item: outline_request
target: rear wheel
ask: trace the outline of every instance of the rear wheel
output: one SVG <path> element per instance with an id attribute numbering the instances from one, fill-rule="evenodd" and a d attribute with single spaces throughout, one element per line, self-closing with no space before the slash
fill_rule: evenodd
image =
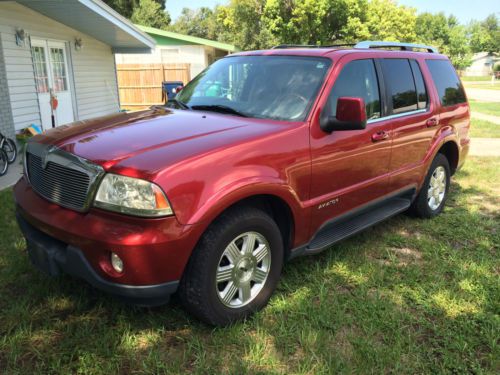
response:
<path id="1" fill-rule="evenodd" d="M 8 162 L 9 164 L 14 162 L 17 156 L 17 147 L 14 141 L 10 139 L 5 139 L 5 141 L 3 145 L 3 149 L 5 152 L 7 156 Z"/>
<path id="2" fill-rule="evenodd" d="M 8 169 L 8 159 L 7 154 L 2 150 L 4 149 L 0 149 L 0 176 L 2 176 L 6 174 Z"/>
<path id="3" fill-rule="evenodd" d="M 441 213 L 444 207 L 448 194 L 450 182 L 450 169 L 448 159 L 442 154 L 438 152 L 432 163 L 421 190 L 412 205 L 411 209 L 417 216 L 425 218 L 431 218 Z"/>
<path id="4" fill-rule="evenodd" d="M 248 316 L 265 306 L 277 286 L 283 262 L 283 243 L 278 226 L 269 215 L 259 209 L 248 207 L 240 207 L 225 213 L 208 228 L 193 253 L 183 276 L 179 289 L 180 299 L 187 310 L 205 322 L 215 325 L 225 325 Z"/>

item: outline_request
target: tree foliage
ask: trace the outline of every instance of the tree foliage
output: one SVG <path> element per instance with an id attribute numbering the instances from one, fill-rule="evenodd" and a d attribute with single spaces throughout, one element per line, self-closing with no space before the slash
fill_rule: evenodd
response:
<path id="1" fill-rule="evenodd" d="M 131 18 L 134 9 L 138 8 L 140 4 L 140 0 L 102 0 L 109 6 L 122 15 L 127 18 Z M 159 4 L 163 11 L 165 7 L 166 0 L 152 0 Z"/>
<path id="2" fill-rule="evenodd" d="M 472 52 L 500 52 L 500 28 L 498 24 L 498 19 L 495 14 L 491 14 L 482 22 L 474 21 L 469 25 L 470 41 Z"/>
<path id="3" fill-rule="evenodd" d="M 160 4 L 153 0 L 139 0 L 139 6 L 134 9 L 130 19 L 133 23 L 145 26 L 148 26 L 160 29 L 167 29 L 169 25 L 171 20 L 169 14 L 162 9 Z"/>
<path id="4" fill-rule="evenodd" d="M 464 69 L 472 63 L 472 54 L 467 29 L 463 26 L 459 24 L 457 19 L 453 16 L 446 17 L 443 12 L 435 14 L 429 13 L 422 13 L 417 18 L 415 26 L 415 31 L 418 36 L 420 42 L 438 47 L 441 52 L 449 56 L 451 61 L 457 69 Z"/>

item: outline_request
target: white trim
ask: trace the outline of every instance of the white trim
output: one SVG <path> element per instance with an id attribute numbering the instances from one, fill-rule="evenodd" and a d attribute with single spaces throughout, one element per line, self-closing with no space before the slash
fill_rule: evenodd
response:
<path id="1" fill-rule="evenodd" d="M 77 0 L 82 4 L 107 20 L 111 23 L 117 26 L 144 44 L 151 49 L 155 48 L 156 44 L 155 40 L 137 28 L 129 21 L 104 3 L 100 1 L 92 0 Z"/>

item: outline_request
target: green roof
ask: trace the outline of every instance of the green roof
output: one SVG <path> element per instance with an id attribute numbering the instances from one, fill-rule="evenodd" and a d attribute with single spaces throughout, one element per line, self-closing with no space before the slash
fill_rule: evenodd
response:
<path id="1" fill-rule="evenodd" d="M 236 51 L 236 46 L 228 44 L 214 41 L 207 39 L 177 33 L 140 25 L 136 25 L 139 29 L 154 37 L 159 45 L 171 45 L 175 44 L 179 45 L 186 44 L 192 44 L 205 45 L 213 47 L 217 49 L 233 52 Z M 173 43 L 171 39 L 180 41 L 183 43 Z M 169 39 L 169 41 L 164 39 Z"/>

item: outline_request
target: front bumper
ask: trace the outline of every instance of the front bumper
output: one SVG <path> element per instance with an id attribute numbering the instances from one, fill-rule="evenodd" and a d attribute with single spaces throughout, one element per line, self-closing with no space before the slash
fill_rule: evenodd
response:
<path id="1" fill-rule="evenodd" d="M 150 219 L 133 217 L 92 208 L 88 212 L 82 213 L 65 208 L 45 200 L 34 191 L 24 178 L 21 178 L 14 188 L 18 222 L 27 240 L 31 259 L 36 266 L 53 275 L 62 272 L 80 277 L 102 290 L 130 299 L 152 300 L 141 304 L 154 304 L 166 302 L 169 294 L 175 292 L 191 253 L 203 230 L 202 225 L 182 225 L 173 217 Z M 124 263 L 124 271 L 118 274 L 111 266 L 110 259 L 111 252 L 117 253 Z"/>
<path id="2" fill-rule="evenodd" d="M 20 228 L 26 239 L 28 252 L 31 261 L 36 268 L 49 275 L 55 277 L 65 273 L 85 280 L 96 288 L 116 296 L 127 301 L 135 304 L 151 306 L 164 304 L 168 302 L 171 294 L 176 292 L 179 282 L 173 281 L 155 285 L 146 285 L 142 286 L 128 285 L 110 282 L 99 276 L 93 269 L 87 261 L 81 250 L 73 246 L 53 238 L 40 231 L 23 219 L 21 215 L 17 211 L 16 216 Z"/>

